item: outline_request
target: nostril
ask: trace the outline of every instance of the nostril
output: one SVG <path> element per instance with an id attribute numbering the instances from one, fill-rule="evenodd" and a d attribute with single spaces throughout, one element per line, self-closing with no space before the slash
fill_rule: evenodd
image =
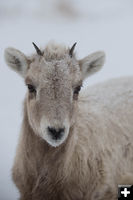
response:
<path id="1" fill-rule="evenodd" d="M 62 128 L 56 129 L 52 127 L 48 127 L 48 131 L 51 135 L 53 139 L 57 139 L 56 140 L 61 138 L 62 136 L 62 134 L 65 130 L 65 128 Z"/>

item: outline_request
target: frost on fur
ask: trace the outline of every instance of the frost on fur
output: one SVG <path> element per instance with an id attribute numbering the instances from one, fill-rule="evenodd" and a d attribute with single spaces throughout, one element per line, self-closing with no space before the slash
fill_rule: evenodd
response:
<path id="1" fill-rule="evenodd" d="M 79 61 L 72 49 L 70 54 L 70 49 L 58 44 L 53 43 L 48 45 L 43 50 L 34 45 L 34 54 L 28 57 L 16 49 L 8 48 L 5 52 L 6 63 L 23 77 L 27 87 L 27 92 L 24 102 L 24 112 L 21 133 L 12 172 L 12 176 L 15 183 L 19 190 L 21 200 L 100 200 L 117 200 L 117 184 L 127 184 L 132 183 L 133 165 L 133 77 L 115 79 L 86 88 L 82 88 L 84 79 L 94 73 L 101 69 L 104 63 L 105 55 L 102 51 L 91 54 Z"/>

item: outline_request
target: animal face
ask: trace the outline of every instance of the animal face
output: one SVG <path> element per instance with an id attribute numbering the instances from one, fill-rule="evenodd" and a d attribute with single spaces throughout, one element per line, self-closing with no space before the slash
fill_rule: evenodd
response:
<path id="1" fill-rule="evenodd" d="M 76 103 L 78 97 L 78 93 L 82 84 L 81 74 L 79 66 L 77 61 L 70 58 L 67 53 L 64 57 L 59 60 L 47 60 L 45 57 L 35 58 L 30 65 L 25 80 L 26 84 L 28 88 L 27 101 L 27 109 L 28 113 L 29 121 L 35 132 L 53 146 L 57 146 L 63 142 L 67 138 L 69 131 L 69 129 L 72 123 L 74 106 Z"/>
<path id="2" fill-rule="evenodd" d="M 56 147 L 62 144 L 67 138 L 69 134 L 69 130 L 73 123 L 74 123 L 78 99 L 78 95 L 82 86 L 83 80 L 91 74 L 99 70 L 103 64 L 104 60 L 104 52 L 98 52 L 90 55 L 79 61 L 75 57 L 73 54 L 73 50 L 60 45 L 55 44 L 51 43 L 42 51 L 35 46 L 38 53 L 30 57 L 26 57 L 23 53 L 13 48 L 6 49 L 5 54 L 6 61 L 9 66 L 16 71 L 25 79 L 25 83 L 27 87 L 26 104 L 29 123 L 35 133 L 42 138 L 53 147 Z"/>

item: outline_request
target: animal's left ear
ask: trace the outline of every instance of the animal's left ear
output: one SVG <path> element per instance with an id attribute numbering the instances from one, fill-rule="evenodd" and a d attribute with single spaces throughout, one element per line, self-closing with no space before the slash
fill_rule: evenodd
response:
<path id="1" fill-rule="evenodd" d="M 79 61 L 79 64 L 82 72 L 82 76 L 83 80 L 89 76 L 95 73 L 101 69 L 105 61 L 105 53 L 103 51 L 99 51 L 91 54 Z"/>

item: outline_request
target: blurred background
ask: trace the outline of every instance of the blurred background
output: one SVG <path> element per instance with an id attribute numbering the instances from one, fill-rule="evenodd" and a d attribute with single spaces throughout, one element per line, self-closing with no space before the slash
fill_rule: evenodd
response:
<path id="1" fill-rule="evenodd" d="M 19 194 L 11 179 L 11 169 L 18 139 L 22 116 L 22 103 L 26 89 L 22 79 L 15 73 L 9 69 L 5 64 L 3 54 L 6 47 L 11 46 L 16 48 L 28 55 L 35 51 L 31 43 L 34 42 L 39 46 L 44 47 L 49 40 L 54 40 L 60 43 L 64 43 L 68 46 L 72 46 L 73 42 L 77 42 L 76 51 L 79 59 L 97 50 L 104 50 L 106 53 L 106 62 L 102 70 L 98 73 L 90 78 L 85 82 L 85 86 L 114 77 L 133 75 L 133 0 L 29 0 L 25 1 L 17 0 L 0 0 L 0 161 L 0 200 L 14 200 L 18 199 Z"/>

